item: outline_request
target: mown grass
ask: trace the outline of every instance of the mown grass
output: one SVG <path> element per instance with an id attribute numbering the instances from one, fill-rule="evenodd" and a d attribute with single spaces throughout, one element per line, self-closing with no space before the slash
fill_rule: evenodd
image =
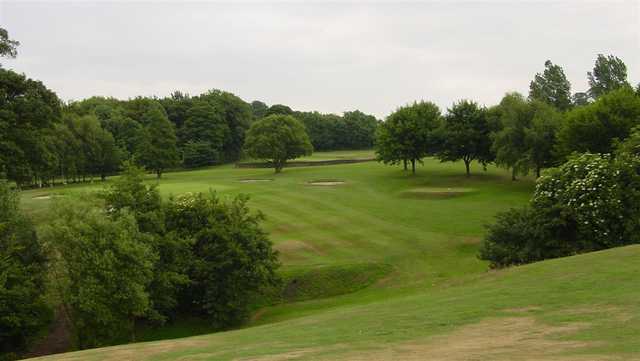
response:
<path id="1" fill-rule="evenodd" d="M 633 274 L 639 272 L 640 248 L 632 247 L 488 273 L 487 265 L 476 257 L 479 242 L 495 212 L 526 203 L 534 187 L 529 177 L 514 183 L 507 172 L 491 167 L 484 173 L 477 166 L 470 178 L 465 177 L 463 164 L 440 163 L 429 158 L 414 177 L 397 167 L 387 167 L 373 162 L 321 167 L 291 168 L 276 176 L 271 169 L 241 169 L 225 166 L 186 172 L 167 173 L 159 183 L 159 189 L 165 195 L 214 190 L 222 197 L 230 199 L 239 193 L 250 194 L 251 206 L 267 215 L 265 227 L 279 252 L 283 265 L 281 272 L 287 280 L 297 279 L 300 284 L 289 293 L 281 293 L 277 305 L 261 308 L 244 329 L 191 338 L 128 346 L 63 355 L 57 358 L 110 359 L 131 351 L 136 359 L 202 359 L 223 360 L 264 355 L 282 355 L 301 350 L 300 359 L 347 359 L 355 352 L 371 352 L 412 340 L 428 340 L 432 336 L 450 333 L 462 326 L 490 318 L 509 316 L 508 309 L 535 306 L 527 315 L 545 324 L 584 321 L 588 326 L 566 337 L 592 343 L 571 353 L 615 353 L 628 356 L 639 350 L 640 341 L 635 339 L 640 311 L 636 300 L 640 290 Z M 46 219 L 46 208 L 52 199 L 33 199 L 45 193 L 57 193 L 70 198 L 102 184 L 23 192 L 23 205 L 40 223 Z M 160 331 L 142 332 L 141 339 L 153 339 L 205 332 L 199 323 L 186 321 Z M 464 195 L 453 197 L 424 197 L 424 190 L 465 189 Z M 346 183 L 333 186 L 311 186 L 308 181 L 317 179 L 340 179 Z M 271 182 L 241 183 L 239 179 L 274 178 Z M 338 157 L 337 153 L 315 157 Z"/>

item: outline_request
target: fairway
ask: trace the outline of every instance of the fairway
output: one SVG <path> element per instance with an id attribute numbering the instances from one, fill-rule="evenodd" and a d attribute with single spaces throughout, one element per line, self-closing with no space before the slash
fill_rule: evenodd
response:
<path id="1" fill-rule="evenodd" d="M 373 162 L 330 166 L 290 168 L 277 175 L 270 169 L 241 169 L 228 166 L 164 174 L 158 185 L 164 197 L 189 192 L 215 191 L 225 200 L 243 192 L 251 197 L 250 206 L 266 215 L 265 225 L 284 265 L 279 272 L 296 286 L 274 306 L 257 307 L 253 317 L 245 329 L 183 339 L 159 341 L 57 356 L 52 359 L 121 359 L 135 351 L 136 358 L 159 359 L 274 359 L 420 359 L 425 351 L 440 360 L 466 360 L 469 355 L 495 352 L 493 359 L 527 359 L 526 353 L 536 353 L 542 359 L 560 359 L 564 355 L 574 355 L 570 359 L 588 359 L 599 352 L 629 353 L 638 350 L 639 342 L 632 335 L 639 331 L 636 320 L 640 311 L 633 301 L 639 290 L 631 275 L 639 270 L 640 247 L 631 247 L 488 273 L 486 264 L 475 257 L 485 226 L 496 212 L 526 203 L 534 187 L 531 178 L 512 182 L 508 173 L 491 166 L 485 173 L 476 166 L 470 178 L 465 177 L 462 163 L 442 163 L 428 158 L 415 177 L 397 167 L 389 167 Z M 103 183 L 22 192 L 23 207 L 42 223 L 46 208 L 58 197 L 81 197 L 83 193 L 102 189 Z M 139 341 L 186 336 L 207 332 L 207 326 L 195 320 L 184 320 L 162 330 L 140 330 Z M 311 181 L 340 180 L 323 186 L 312 186 Z M 336 153 L 315 155 L 321 159 L 336 159 Z M 605 279 L 612 280 L 607 290 L 597 285 Z M 442 348 L 447 344 L 459 345 L 452 349 Z M 150 184 L 157 181 L 149 175 Z"/>

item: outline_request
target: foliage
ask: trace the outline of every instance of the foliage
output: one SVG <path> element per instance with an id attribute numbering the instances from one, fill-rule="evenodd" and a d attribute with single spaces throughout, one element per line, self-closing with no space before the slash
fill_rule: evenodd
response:
<path id="1" fill-rule="evenodd" d="M 247 133 L 245 148 L 248 155 L 258 159 L 267 159 L 272 163 L 276 173 L 280 172 L 288 160 L 294 159 L 304 155 L 311 155 L 313 148 L 305 129 L 301 122 L 291 116 L 283 115 L 271 115 L 259 120 L 255 121 Z"/>
<path id="2" fill-rule="evenodd" d="M 254 119 L 259 119 L 265 117 L 269 108 L 266 103 L 256 100 L 250 103 L 251 106 Z"/>
<path id="3" fill-rule="evenodd" d="M 396 164 L 403 162 L 406 170 L 408 160 L 412 165 L 412 171 L 415 175 L 415 161 L 421 162 L 422 158 L 434 152 L 436 143 L 436 137 L 435 130 L 440 126 L 440 110 L 434 103 L 421 101 L 400 108 L 393 113 L 383 122 L 379 125 L 376 137 L 376 153 L 378 160 L 386 164 Z"/>
<path id="4" fill-rule="evenodd" d="M 500 130 L 494 134 L 492 148 L 496 155 L 496 165 L 512 170 L 512 179 L 521 174 L 527 174 L 532 168 L 535 172 L 536 176 L 540 176 L 541 169 L 554 165 L 556 161 L 556 155 L 554 151 L 558 129 L 560 127 L 561 119 L 558 113 L 552 106 L 540 101 L 526 101 L 523 96 L 517 93 L 508 93 L 502 100 L 499 107 L 499 115 L 501 123 Z"/>
<path id="5" fill-rule="evenodd" d="M 140 143 L 137 145 L 136 154 L 136 161 L 146 168 L 155 172 L 158 178 L 160 178 L 164 170 L 177 165 L 179 161 L 179 156 L 177 146 L 177 141 L 173 124 L 169 121 L 164 111 L 156 107 L 152 107 L 145 113 L 143 113 L 143 120 L 142 122 L 145 126 L 142 132 Z"/>
<path id="6" fill-rule="evenodd" d="M 578 107 L 567 113 L 565 121 L 558 134 L 558 147 L 560 152 L 566 155 L 576 152 L 611 153 L 616 140 L 622 141 L 628 137 L 632 129 L 640 124 L 640 97 L 636 96 L 633 91 L 627 88 L 621 88 L 601 96 L 594 102 L 582 107 Z"/>
<path id="7" fill-rule="evenodd" d="M 32 337 L 42 329 L 51 318 L 51 313 L 44 300 L 47 259 L 35 232 L 34 226 L 19 210 L 18 194 L 10 189 L 6 182 L 0 182 L 0 359 L 7 358 L 12 358 L 12 353 L 23 351 Z"/>
<path id="8" fill-rule="evenodd" d="M 467 177 L 470 175 L 470 165 L 471 161 L 476 160 L 486 167 L 487 164 L 493 160 L 494 156 L 491 150 L 491 139 L 490 134 L 492 130 L 488 121 L 486 109 L 479 107 L 477 103 L 471 101 L 463 100 L 452 106 L 448 111 L 447 115 L 443 117 L 441 126 L 437 131 L 438 143 L 436 156 L 442 161 L 456 161 L 463 160 L 465 164 Z"/>
<path id="9" fill-rule="evenodd" d="M 7 30 L 3 28 L 0 28 L 0 57 L 4 57 L 15 58 L 17 54 L 17 48 L 20 44 L 18 41 L 10 39 Z"/>
<path id="10" fill-rule="evenodd" d="M 54 168 L 50 160 L 50 153 L 45 142 L 47 133 L 51 131 L 55 122 L 59 119 L 61 111 L 59 101 L 55 93 L 45 87 L 41 82 L 30 79 L 23 75 L 0 68 L 0 172 L 4 171 L 9 179 L 15 182 L 20 186 L 47 180 L 50 174 Z"/>
<path id="11" fill-rule="evenodd" d="M 545 69 L 542 74 L 537 73 L 530 85 L 529 99 L 541 101 L 553 106 L 557 109 L 563 111 L 567 110 L 572 106 L 571 93 L 571 85 L 563 71 L 562 67 L 554 64 L 548 59 L 545 63 Z"/>
<path id="12" fill-rule="evenodd" d="M 222 203 L 216 195 L 186 194 L 169 203 L 167 210 L 167 229 L 183 237 L 190 239 L 193 245 L 188 272 L 191 283 L 183 295 L 182 307 L 192 312 L 196 311 L 206 315 L 215 327 L 226 327 L 237 325 L 247 317 L 251 297 L 263 287 L 276 283 L 277 253 L 272 250 L 271 243 L 259 225 L 263 218 L 262 213 L 252 214 L 247 207 L 248 198 L 240 196 L 228 204 Z"/>
<path id="13" fill-rule="evenodd" d="M 203 101 L 198 101 L 186 112 L 186 120 L 179 132 L 179 142 L 183 150 L 183 162 L 186 167 L 193 167 L 216 164 L 222 161 L 224 152 L 224 144 L 230 130 L 222 115 L 212 106 L 208 103 Z"/>
<path id="14" fill-rule="evenodd" d="M 267 111 L 266 110 L 265 116 L 276 115 L 292 115 L 294 114 L 293 110 L 289 107 L 285 105 L 279 104 L 275 104 L 271 106 L 270 106 Z"/>
<path id="15" fill-rule="evenodd" d="M 589 94 L 594 100 L 607 93 L 617 89 L 630 86 L 627 80 L 627 68 L 623 61 L 614 55 L 603 56 L 605 55 L 599 53 L 592 72 L 588 72 L 589 90 Z"/>
<path id="16" fill-rule="evenodd" d="M 105 345 L 122 338 L 132 338 L 135 319 L 149 313 L 150 303 L 147 288 L 152 278 L 153 265 L 157 258 L 149 244 L 148 237 L 139 231 L 134 215 L 123 215 L 117 218 L 107 217 L 103 210 L 77 203 L 59 203 L 55 210 L 56 217 L 45 229 L 45 238 L 51 248 L 50 252 L 54 255 L 55 286 L 70 317 L 77 346 L 83 348 Z"/>
<path id="17" fill-rule="evenodd" d="M 495 224 L 490 227 L 481 249 L 480 257 L 490 261 L 493 267 L 500 267 L 598 250 L 640 242 L 640 157 L 621 153 L 615 159 L 608 155 L 600 155 L 587 153 L 572 158 L 560 167 L 552 169 L 538 180 L 529 208 L 513 210 L 499 215 Z"/>

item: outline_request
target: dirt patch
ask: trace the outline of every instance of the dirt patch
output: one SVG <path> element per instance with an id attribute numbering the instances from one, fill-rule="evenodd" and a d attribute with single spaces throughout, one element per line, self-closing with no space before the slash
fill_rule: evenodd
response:
<path id="1" fill-rule="evenodd" d="M 401 192 L 400 196 L 404 198 L 425 199 L 443 199 L 457 197 L 465 195 L 475 191 L 470 188 L 440 188 L 422 187 L 420 188 L 415 188 L 405 191 Z"/>
<path id="2" fill-rule="evenodd" d="M 537 321 L 531 317 L 512 317 L 508 318 L 491 319 L 463 327 L 445 336 L 438 336 L 428 339 L 423 342 L 412 342 L 377 350 L 371 353 L 354 355 L 343 359 L 352 361 L 397 360 L 417 361 L 422 360 L 461 361 L 474 360 L 539 360 L 543 361 L 568 360 L 576 361 L 599 360 L 616 360 L 599 355 L 565 356 L 566 352 L 585 348 L 595 344 L 576 341 L 558 340 L 558 336 L 570 335 L 588 326 L 584 323 L 576 323 L 559 326 L 546 325 Z"/>
<path id="3" fill-rule="evenodd" d="M 342 180 L 332 179 L 321 179 L 317 180 L 309 181 L 307 184 L 315 186 L 333 186 L 345 184 L 346 182 Z"/>
<path id="4" fill-rule="evenodd" d="M 274 179 L 270 179 L 267 178 L 263 179 L 242 179 L 238 180 L 238 182 L 243 183 L 252 183 L 269 182 L 274 181 Z"/>

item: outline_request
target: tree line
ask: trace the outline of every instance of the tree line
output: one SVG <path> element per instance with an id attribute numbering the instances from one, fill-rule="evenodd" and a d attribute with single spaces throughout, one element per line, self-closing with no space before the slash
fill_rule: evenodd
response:
<path id="1" fill-rule="evenodd" d="M 406 171 L 409 163 L 414 173 L 416 163 L 420 163 L 424 157 L 433 156 L 443 161 L 463 161 L 469 177 L 471 161 L 475 161 L 485 167 L 489 162 L 510 170 L 513 178 L 533 172 L 539 178 L 542 169 L 560 165 L 574 152 L 612 153 L 616 142 L 626 139 L 640 122 L 640 83 L 635 91 L 627 80 L 627 70 L 623 61 L 614 56 L 598 55 L 593 71 L 587 73 L 590 87 L 587 92 L 571 94 L 571 87 L 561 67 L 546 60 L 544 72 L 536 74 L 531 82 L 528 97 L 515 92 L 507 93 L 497 105 L 486 107 L 470 100 L 461 100 L 455 103 L 443 114 L 437 105 L 431 102 L 422 101 L 400 107 L 379 124 L 376 133 L 376 152 L 378 160 L 387 164 L 403 164 Z"/>

